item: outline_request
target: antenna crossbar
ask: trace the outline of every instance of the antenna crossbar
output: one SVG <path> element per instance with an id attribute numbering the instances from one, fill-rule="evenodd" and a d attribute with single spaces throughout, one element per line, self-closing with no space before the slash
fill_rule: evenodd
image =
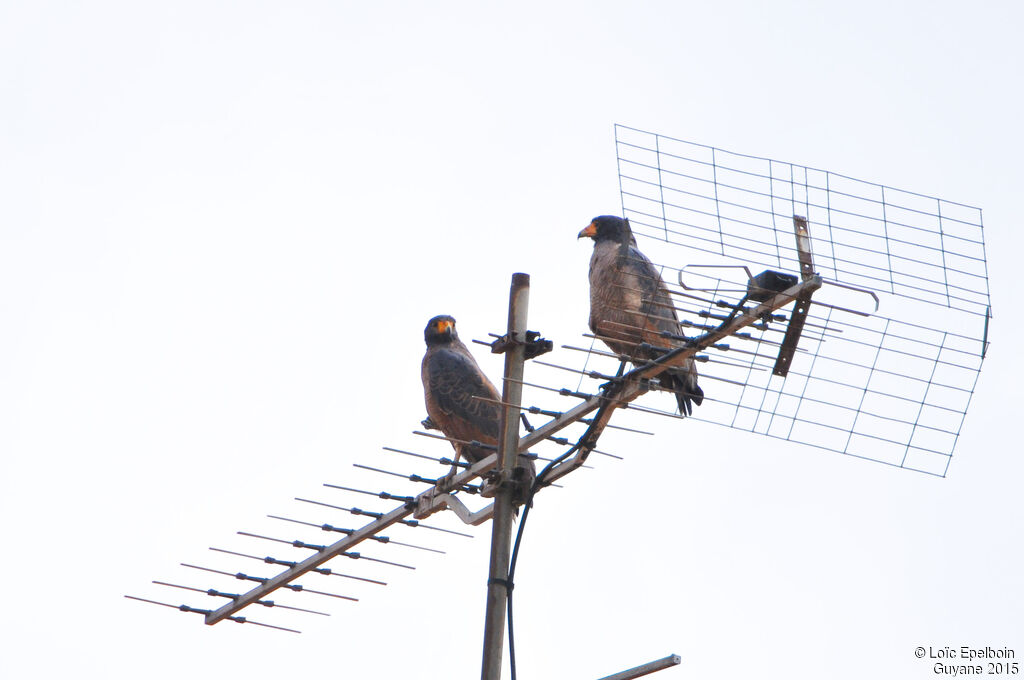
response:
<path id="1" fill-rule="evenodd" d="M 619 385 L 618 389 L 606 389 L 559 415 L 519 439 L 518 453 L 523 453 L 600 409 L 603 404 L 607 404 L 592 430 L 591 442 L 594 443 L 607 424 L 614 410 L 629 403 L 649 389 L 648 381 L 671 367 L 685 365 L 686 359 L 744 328 L 760 321 L 766 316 L 821 287 L 821 277 L 813 275 L 756 306 L 744 310 L 714 329 L 665 354 L 659 359 L 636 368 L 606 386 Z M 414 497 L 334 543 L 322 547 L 313 554 L 206 615 L 205 622 L 211 625 L 230 617 L 249 605 L 256 603 L 283 586 L 316 569 L 333 558 L 344 554 L 365 540 L 371 539 L 380 532 L 413 516 L 418 520 L 447 508 L 457 508 L 451 493 L 494 469 L 498 456 L 493 453 L 485 458 Z M 544 480 L 550 484 L 583 465 L 592 448 L 581 447 L 576 454 L 552 469 Z M 494 510 L 490 506 L 476 512 L 470 512 L 462 506 L 456 514 L 473 524 L 479 524 L 491 516 Z"/>

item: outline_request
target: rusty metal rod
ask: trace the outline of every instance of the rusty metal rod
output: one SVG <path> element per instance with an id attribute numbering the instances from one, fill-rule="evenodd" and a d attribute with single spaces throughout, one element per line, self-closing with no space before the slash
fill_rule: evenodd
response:
<path id="1" fill-rule="evenodd" d="M 223 549 L 210 546 L 209 550 L 260 561 L 268 564 L 272 564 L 290 567 L 295 567 L 298 562 L 279 559 L 271 557 L 262 557 Z M 330 568 L 319 567 L 309 570 L 312 572 L 324 575 L 331 575 L 374 584 L 383 586 L 387 586 L 387 582 L 338 572 Z"/>
<path id="2" fill-rule="evenodd" d="M 187 605 L 175 605 L 139 597 L 128 595 L 124 595 L 125 598 L 133 600 L 172 608 L 185 612 L 202 614 L 208 616 L 211 612 L 210 610 L 191 607 Z M 254 625 L 288 632 L 301 633 L 299 630 L 253 621 L 243 616 L 228 616 L 227 619 L 240 623 L 246 623 Z"/>
<path id="3" fill-rule="evenodd" d="M 336 527 L 329 524 L 308 522 L 274 515 L 266 515 L 271 518 L 312 527 L 318 528 L 324 531 L 342 533 L 347 535 L 352 533 L 356 530 Z M 436 549 L 402 542 L 394 540 L 386 536 L 370 536 L 367 540 L 373 540 L 377 542 L 427 551 L 446 555 L 445 551 Z"/>
<path id="4" fill-rule="evenodd" d="M 454 465 L 460 468 L 465 468 L 469 467 L 470 463 L 462 461 L 458 461 L 457 463 L 451 459 L 445 457 L 439 458 L 423 454 L 385 446 L 381 448 L 386 451 L 392 452 L 433 461 L 441 464 L 450 466 Z"/>
<path id="5" fill-rule="evenodd" d="M 154 584 L 202 593 L 210 596 L 234 599 L 240 596 L 240 594 L 225 593 L 214 589 L 203 589 L 154 580 Z M 285 605 L 269 600 L 260 600 L 254 603 L 267 607 L 270 607 L 327 616 L 331 614 L 314 610 Z"/>
<path id="6" fill-rule="evenodd" d="M 294 547 L 314 550 L 321 552 L 327 549 L 327 546 L 306 543 L 300 540 L 295 540 L 291 541 L 257 534 L 248 532 L 238 531 L 237 534 L 254 538 L 291 545 Z M 340 555 L 354 559 L 364 559 L 368 561 L 414 570 L 414 566 L 407 565 L 377 558 L 366 556 L 356 552 L 341 552 Z"/>
<path id="7" fill-rule="evenodd" d="M 245 580 L 264 583 L 272 579 L 248 575 L 242 572 L 233 573 L 195 565 L 184 563 L 180 565 L 190 568 L 228 576 L 241 580 Z M 330 597 L 352 601 L 358 601 L 358 598 L 342 595 L 335 594 L 308 588 L 302 585 L 289 583 L 282 586 L 297 592 L 307 592 Z"/>
<path id="8" fill-rule="evenodd" d="M 363 515 L 372 517 L 376 519 L 381 519 L 385 514 L 354 508 L 350 508 L 313 500 L 295 497 L 295 500 L 307 503 L 344 511 L 359 516 Z M 447 533 L 469 538 L 473 538 L 473 535 L 441 527 L 425 524 L 417 520 L 400 519 L 395 522 L 408 526 L 417 527 Z"/>

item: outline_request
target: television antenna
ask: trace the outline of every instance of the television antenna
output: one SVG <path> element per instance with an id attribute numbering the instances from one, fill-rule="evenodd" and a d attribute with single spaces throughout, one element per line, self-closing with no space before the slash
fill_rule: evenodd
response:
<path id="1" fill-rule="evenodd" d="M 379 491 L 371 485 L 323 485 L 347 498 L 373 496 L 392 505 L 376 510 L 361 509 L 346 501 L 297 498 L 304 508 L 346 513 L 368 520 L 353 528 L 277 515 L 269 517 L 303 529 L 302 539 L 242 531 L 240 536 L 282 546 L 288 556 L 262 556 L 259 550 L 211 548 L 219 558 L 255 560 L 274 568 L 272 574 L 185 564 L 185 568 L 249 584 L 244 593 L 159 581 L 154 584 L 213 597 L 217 605 L 175 604 L 152 598 L 126 597 L 201 615 L 208 626 L 227 620 L 295 632 L 297 628 L 247 618 L 254 604 L 291 617 L 327 613 L 291 603 L 298 593 L 354 602 L 355 595 L 333 592 L 340 583 L 371 589 L 386 585 L 384 570 L 414 569 L 409 563 L 366 553 L 366 547 L 444 552 L 424 543 L 425 534 L 472 536 L 434 522 L 452 514 L 473 527 L 492 520 L 491 556 L 487 588 L 482 679 L 500 677 L 513 523 L 513 452 L 535 456 L 544 464 L 533 493 L 541 492 L 597 457 L 619 457 L 596 446 L 606 427 L 653 434 L 610 422 L 614 413 L 624 410 L 675 416 L 635 402 L 648 391 L 661 389 L 657 377 L 668 368 L 696 358 L 707 397 L 691 418 L 933 475 L 945 476 L 987 348 L 991 314 L 980 209 L 795 165 L 725 151 L 618 125 L 615 134 L 623 212 L 640 246 L 662 270 L 689 339 L 669 338 L 659 358 L 628 369 L 623 357 L 592 347 L 561 345 L 584 366 L 540 360 L 553 344 L 528 328 L 529 275 L 513 274 L 506 332 L 481 343 L 504 355 L 502 439 L 494 453 L 474 464 L 460 462 L 456 474 L 445 475 L 453 460 L 427 451 L 431 445 L 450 452 L 444 435 L 416 430 L 421 446 L 383 447 L 387 453 L 418 462 L 414 473 L 355 463 L 360 472 L 384 477 L 413 491 Z M 608 677 L 638 677 L 679 663 L 677 655 Z M 700 254 L 701 261 L 675 266 L 680 246 Z M 393 540 L 383 532 L 416 532 L 417 543 Z M 307 540 L 311 529 L 339 539 Z M 576 388 L 563 386 L 567 374 L 580 379 Z M 524 369 L 527 360 L 533 365 L 529 382 Z M 535 428 L 527 418 L 547 419 Z"/>

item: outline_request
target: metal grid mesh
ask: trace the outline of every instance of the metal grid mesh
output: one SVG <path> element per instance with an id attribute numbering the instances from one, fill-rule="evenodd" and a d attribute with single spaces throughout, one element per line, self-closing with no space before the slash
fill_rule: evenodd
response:
<path id="1" fill-rule="evenodd" d="M 792 215 L 808 217 L 815 269 L 828 282 L 869 290 L 878 298 L 878 311 L 870 294 L 828 284 L 816 294 L 791 372 L 783 379 L 770 372 L 786 325 L 780 317 L 710 353 L 702 367 L 708 398 L 695 418 L 944 477 L 979 374 L 986 347 L 990 302 L 980 209 L 797 165 L 730 152 L 617 125 L 616 146 L 624 217 L 629 218 L 641 250 L 664 265 L 663 278 L 684 285 L 676 289 L 681 317 L 697 328 L 694 318 L 712 319 L 740 297 L 747 277 L 735 265 L 799 273 Z"/>
<path id="2" fill-rule="evenodd" d="M 706 352 L 696 357 L 705 398 L 692 418 L 944 477 L 979 375 L 987 341 L 989 299 L 980 210 L 790 164 L 731 153 L 623 127 L 615 128 L 623 206 L 641 248 L 659 267 L 689 336 L 702 340 L 684 350 Z M 479 482 L 494 465 L 494 456 L 470 466 L 464 462 L 454 478 L 440 477 L 452 465 L 450 443 L 438 434 L 415 431 L 422 443 L 382 448 L 394 458 L 371 465 L 356 463 L 360 479 L 326 486 L 341 496 L 327 500 L 295 498 L 304 505 L 254 531 L 239 531 L 241 545 L 213 548 L 207 566 L 182 563 L 192 573 L 216 574 L 217 590 L 158 580 L 152 583 L 213 598 L 195 606 L 132 596 L 128 598 L 204 616 L 208 624 L 227 619 L 296 633 L 292 620 L 329 613 L 305 606 L 308 596 L 352 603 L 387 583 L 377 569 L 409 571 L 414 554 L 444 554 L 424 535 L 472 535 L 417 519 L 451 508 L 463 523 L 477 525 L 490 519 L 493 505 L 473 510 L 458 500 L 484 491 Z M 602 350 L 590 335 L 591 348 L 562 345 L 582 357 L 582 367 L 533 360 L 523 410 L 545 422 L 519 439 L 520 453 L 530 449 L 542 464 L 553 460 L 552 482 L 584 464 L 590 451 L 579 448 L 607 402 L 624 413 L 611 428 L 651 437 L 643 420 L 635 424 L 627 413 L 674 415 L 657 407 L 676 404 L 674 399 L 634 398 L 656 383 L 619 383 L 620 357 Z M 742 330 L 717 343 L 714 339 L 745 303 L 749 271 L 764 267 L 800 273 L 793 214 L 807 215 L 816 272 L 834 283 L 815 291 L 794 357 L 784 378 L 772 372 L 789 322 L 783 301 L 745 313 Z M 350 529 L 311 520 L 310 509 L 356 515 L 343 521 Z M 238 613 L 253 604 L 275 609 L 275 624 L 254 621 Z M 352 507 L 353 499 L 371 496 L 396 505 L 369 510 Z M 395 469 L 400 458 L 415 464 L 419 475 Z M 594 448 L 590 462 L 619 455 Z M 323 565 L 341 555 L 348 559 L 341 570 Z M 372 542 L 371 555 L 352 549 L 366 541 Z M 695 253 L 699 261 L 680 266 L 680 260 Z M 282 556 L 266 556 L 255 540 Z M 430 439 L 434 452 L 417 450 Z M 313 588 L 295 583 L 308 575 Z M 376 491 L 385 477 L 390 491 Z M 396 541 L 380 532 L 398 530 Z"/>
<path id="3" fill-rule="evenodd" d="M 780 161 L 743 155 L 616 125 L 616 142 L 623 207 L 636 232 L 746 263 L 798 270 L 790 220 L 795 213 L 806 216 L 816 241 L 815 262 L 821 275 L 852 285 L 935 303 L 984 316 L 990 305 L 981 209 Z"/>

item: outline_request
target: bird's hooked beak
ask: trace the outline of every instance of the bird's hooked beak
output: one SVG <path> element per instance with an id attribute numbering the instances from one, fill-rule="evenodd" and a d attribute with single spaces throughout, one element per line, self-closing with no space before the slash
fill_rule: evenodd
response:
<path id="1" fill-rule="evenodd" d="M 589 225 L 578 233 L 578 239 L 580 238 L 587 237 L 594 238 L 597 232 L 597 228 L 594 222 L 591 222 Z"/>
<path id="2" fill-rule="evenodd" d="M 437 330 L 439 334 L 443 334 L 452 335 L 454 331 L 454 323 L 450 321 L 446 320 L 439 320 L 437 323 Z"/>

